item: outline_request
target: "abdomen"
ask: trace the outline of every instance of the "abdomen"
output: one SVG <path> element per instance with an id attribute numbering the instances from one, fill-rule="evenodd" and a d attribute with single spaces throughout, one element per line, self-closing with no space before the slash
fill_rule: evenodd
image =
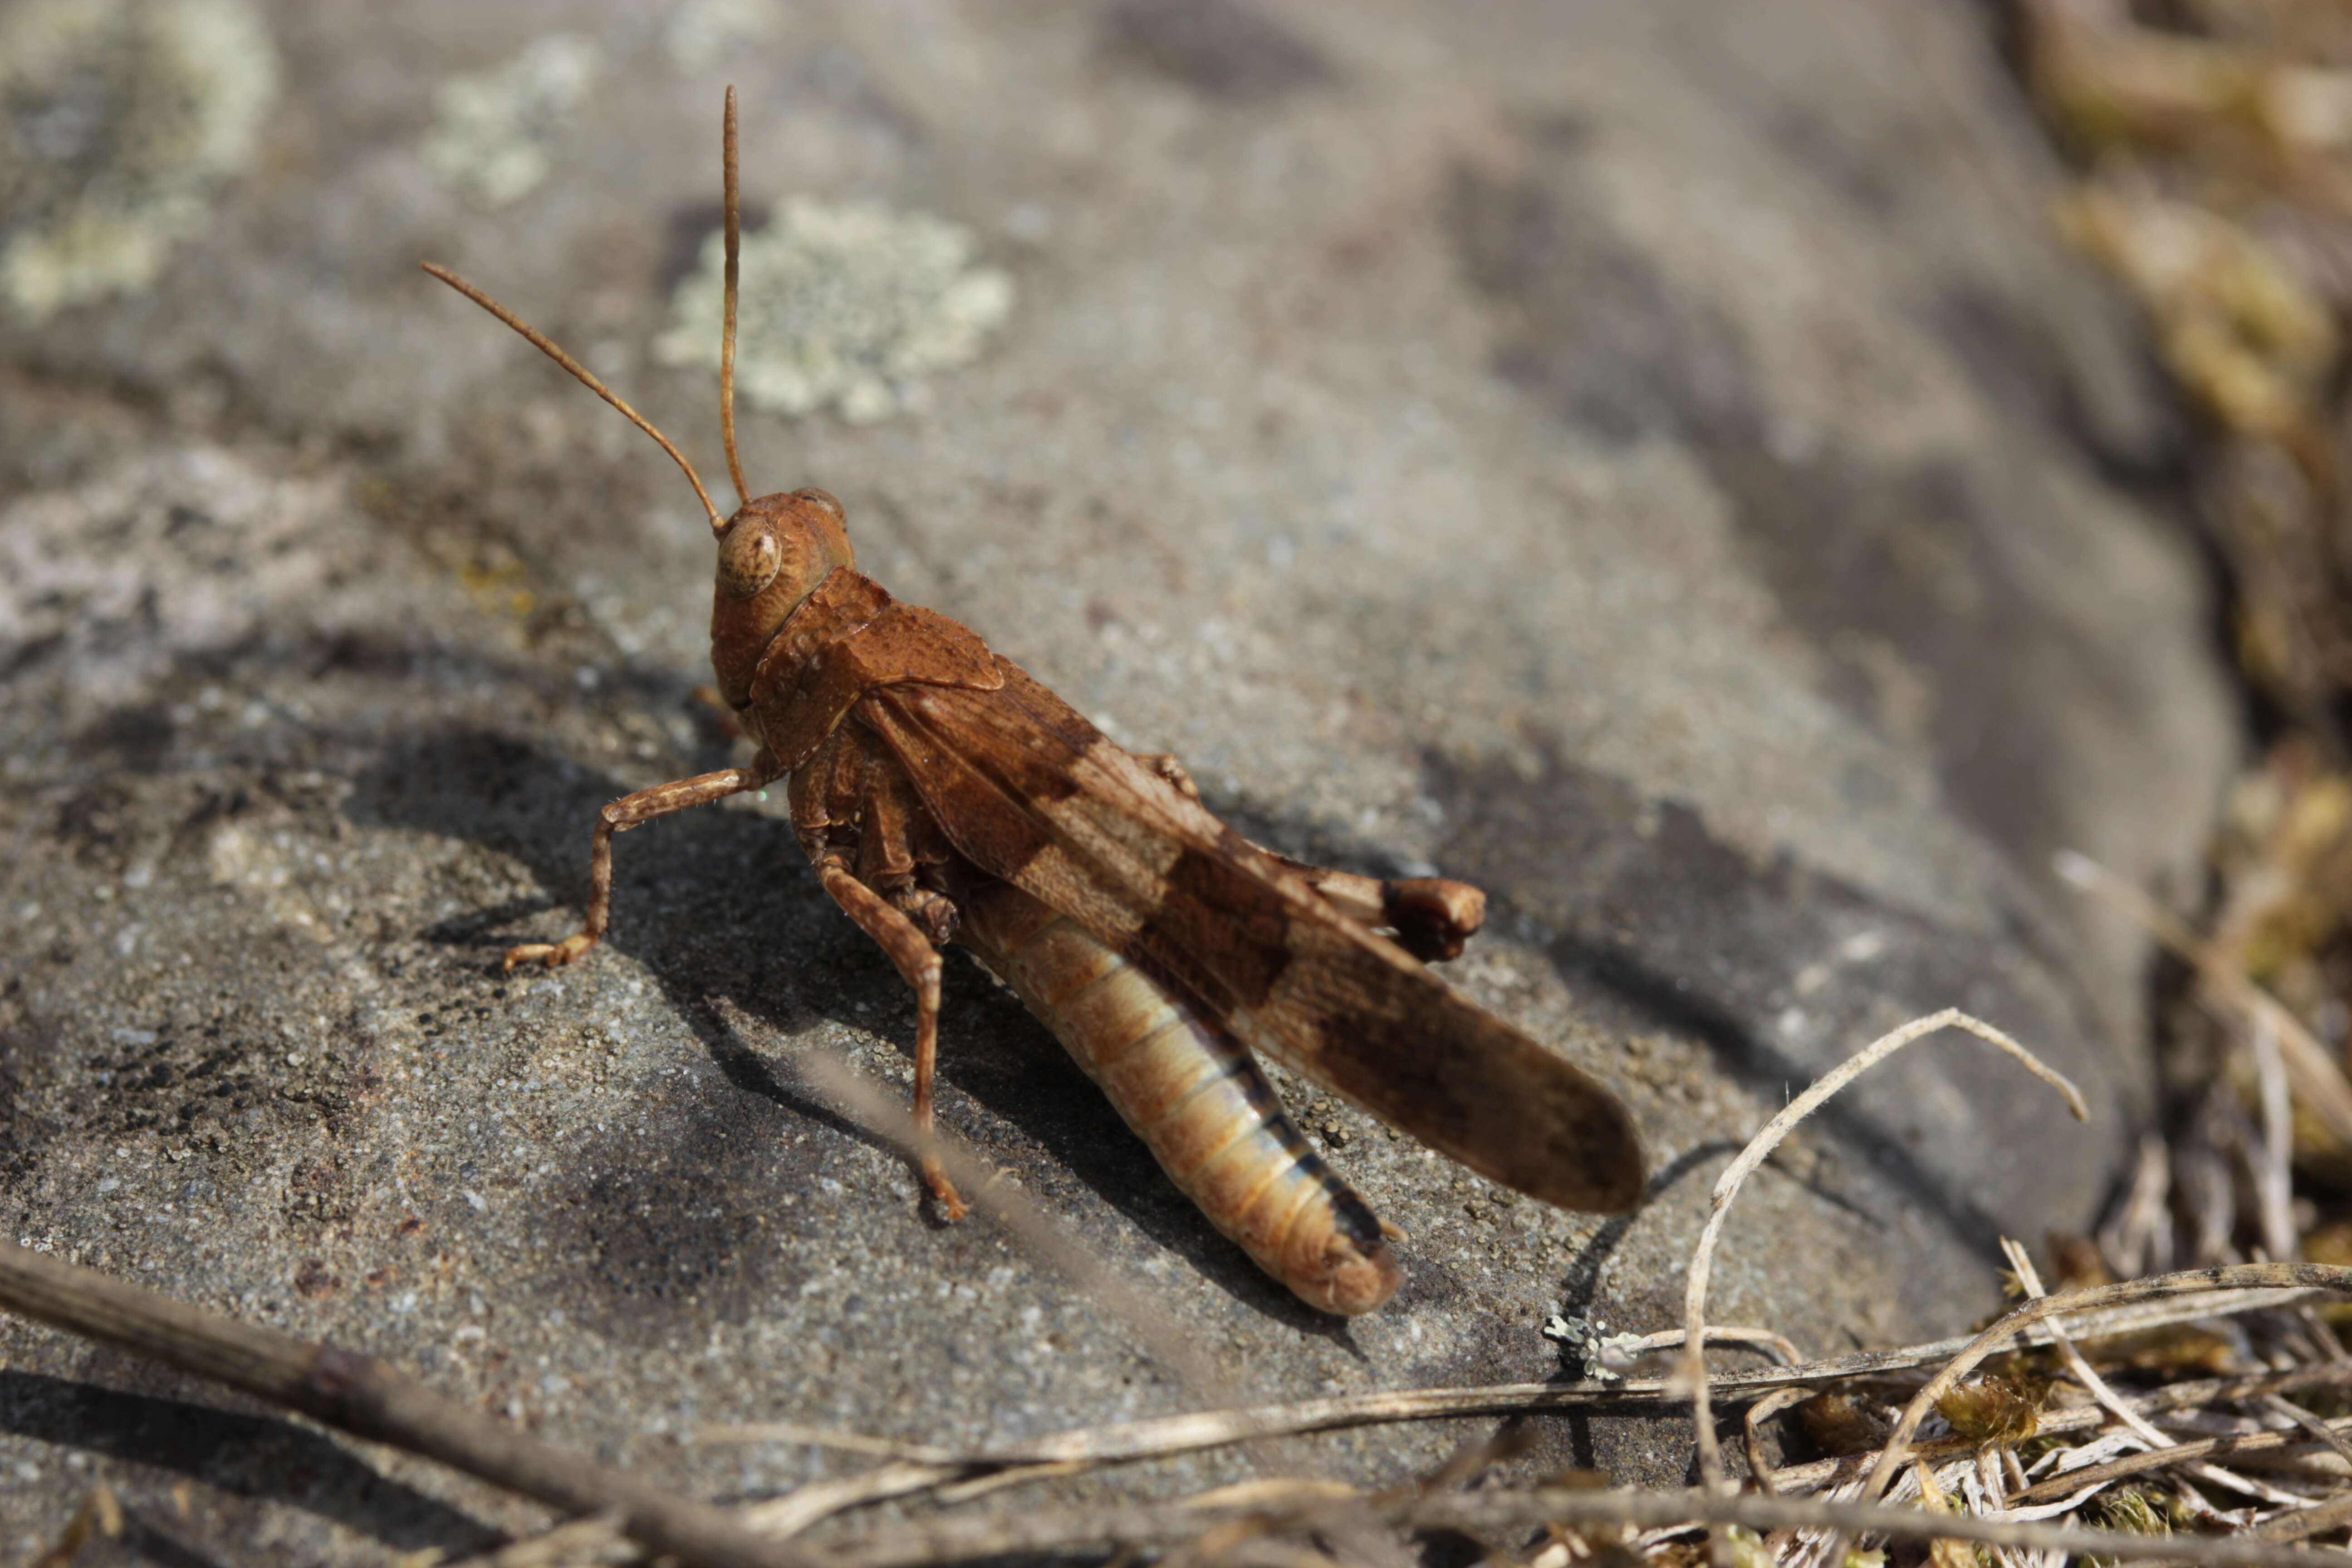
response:
<path id="1" fill-rule="evenodd" d="M 1264 1268 L 1318 1310 L 1350 1315 L 1370 1311 L 1391 1296 L 1403 1278 L 1376 1216 L 1297 1132 L 1253 1055 L 1184 999 L 1073 922 L 1011 886 L 998 882 L 962 899 L 960 935 L 1052 1030 L 1144 1142 L 1176 1185 Z"/>

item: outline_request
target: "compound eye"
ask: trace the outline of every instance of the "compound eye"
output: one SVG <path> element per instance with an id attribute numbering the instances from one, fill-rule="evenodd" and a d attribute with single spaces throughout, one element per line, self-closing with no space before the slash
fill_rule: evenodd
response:
<path id="1" fill-rule="evenodd" d="M 783 551 L 771 526 L 764 521 L 745 521 L 732 529 L 721 544 L 718 573 L 719 586 L 730 597 L 742 600 L 760 593 L 777 576 L 782 563 Z"/>

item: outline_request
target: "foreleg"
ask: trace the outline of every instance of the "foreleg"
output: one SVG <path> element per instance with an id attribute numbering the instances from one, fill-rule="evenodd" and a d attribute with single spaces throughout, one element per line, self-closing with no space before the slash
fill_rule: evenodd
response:
<path id="1" fill-rule="evenodd" d="M 653 786 L 608 804 L 600 811 L 593 837 L 591 897 L 584 929 L 557 943 L 526 943 L 509 949 L 503 963 L 509 971 L 518 964 L 538 959 L 551 967 L 572 963 L 601 941 L 607 928 L 611 899 L 613 835 L 649 820 L 766 785 L 782 773 L 764 750 L 751 766 L 728 769 Z"/>

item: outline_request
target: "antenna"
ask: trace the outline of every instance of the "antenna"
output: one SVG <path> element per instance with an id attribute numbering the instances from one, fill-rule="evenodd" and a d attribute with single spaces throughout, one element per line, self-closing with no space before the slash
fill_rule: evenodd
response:
<path id="1" fill-rule="evenodd" d="M 728 522 L 717 510 L 698 475 L 682 453 L 656 428 L 555 343 L 479 289 L 445 268 L 430 262 L 421 264 L 424 269 L 461 293 L 514 330 L 652 437 L 679 467 L 707 510 L 714 534 L 724 532 Z"/>
<path id="2" fill-rule="evenodd" d="M 730 84 L 726 90 L 723 124 L 724 265 L 722 348 L 720 374 L 720 418 L 724 448 L 730 474 L 740 504 L 751 499 L 739 455 L 734 416 L 734 386 L 740 270 L 740 220 L 739 182 L 739 142 L 736 88 Z"/>

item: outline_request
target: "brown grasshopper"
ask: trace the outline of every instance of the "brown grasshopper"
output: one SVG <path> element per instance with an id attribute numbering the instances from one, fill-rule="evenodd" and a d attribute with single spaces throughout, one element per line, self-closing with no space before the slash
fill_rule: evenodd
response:
<path id="1" fill-rule="evenodd" d="M 1443 984 L 1423 962 L 1455 956 L 1485 916 L 1481 891 L 1444 879 L 1383 880 L 1299 864 L 1251 844 L 1209 812 L 1173 758 L 1132 755 L 958 622 L 898 601 L 856 570 L 840 502 L 814 488 L 748 500 L 723 519 L 682 453 L 562 350 L 450 271 L 425 268 L 501 319 L 655 438 L 684 471 L 709 514 L 719 549 L 710 640 L 719 690 L 761 749 L 751 763 L 658 785 L 603 807 L 595 826 L 586 925 L 561 942 L 517 945 L 504 962 L 567 964 L 594 947 L 608 928 L 614 835 L 654 818 L 789 778 L 791 821 L 829 897 L 887 952 L 918 1000 L 913 1116 L 925 1135 L 931 1124 L 943 942 L 964 942 L 1047 1024 L 1205 1216 L 1276 1279 L 1318 1310 L 1354 1315 L 1378 1308 L 1402 1281 L 1385 1226 L 1305 1142 L 1251 1052 L 1259 1049 L 1484 1175 L 1560 1207 L 1618 1213 L 1638 1200 L 1644 1166 L 1631 1119 L 1610 1090 Z M 724 118 L 725 286 L 719 412 L 728 468 L 739 498 L 749 498 L 736 444 L 732 401 L 740 227 L 735 93 L 729 89 Z M 924 1180 L 947 1217 L 968 1212 L 937 1161 L 923 1158 Z"/>

